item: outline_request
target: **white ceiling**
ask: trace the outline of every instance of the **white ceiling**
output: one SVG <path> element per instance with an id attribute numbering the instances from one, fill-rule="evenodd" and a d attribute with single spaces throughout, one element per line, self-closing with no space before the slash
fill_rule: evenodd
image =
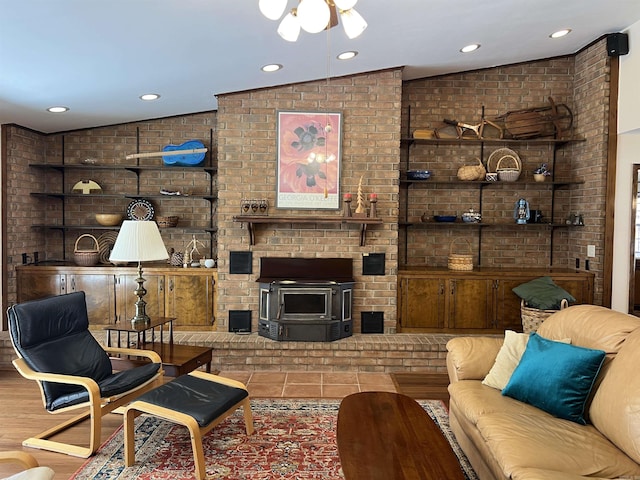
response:
<path id="1" fill-rule="evenodd" d="M 405 80 L 574 53 L 605 34 L 621 31 L 640 20 L 640 0 L 360 0 L 355 7 L 370 25 L 358 39 L 348 40 L 340 24 L 327 33 L 313 34 L 302 32 L 297 43 L 286 42 L 275 33 L 278 23 L 261 16 L 257 0 L 0 0 L 0 123 L 14 123 L 45 133 L 50 133 L 217 109 L 215 94 L 219 94 L 403 66 Z M 271 75 L 260 71 L 261 65 L 280 62 L 285 68 Z M 360 53 L 351 61 L 337 61 L 336 54 L 353 49 Z M 562 28 L 571 28 L 573 33 L 561 39 L 551 40 L 549 34 Z M 151 91 L 162 95 L 156 102 L 143 102 L 137 97 Z M 458 49 L 473 42 L 483 46 L 474 53 L 461 54 Z M 71 110 L 62 114 L 47 113 L 46 108 L 55 105 L 67 105 Z M 289 0 L 289 8 L 297 4 L 297 0 Z"/>

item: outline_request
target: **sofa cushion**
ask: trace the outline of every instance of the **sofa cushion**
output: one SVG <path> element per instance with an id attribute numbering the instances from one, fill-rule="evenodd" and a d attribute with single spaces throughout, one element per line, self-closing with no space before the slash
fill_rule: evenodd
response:
<path id="1" fill-rule="evenodd" d="M 605 351 L 575 346 L 546 339 L 533 332 L 530 337 L 524 353 L 508 383 L 502 391 L 503 394 L 533 405 L 556 416 L 582 424 L 586 423 L 583 416 L 588 397 L 605 357 Z"/>
<path id="2" fill-rule="evenodd" d="M 448 388 L 451 404 L 455 403 L 459 412 L 463 416 L 470 422 L 475 425 L 483 415 L 500 412 L 512 413 L 514 414 L 545 415 L 552 416 L 540 410 L 533 406 L 506 396 L 503 396 L 499 390 L 483 385 L 479 380 L 466 380 L 450 384 Z"/>
<path id="3" fill-rule="evenodd" d="M 506 477 L 510 478 L 517 471 L 523 468 L 534 468 L 568 473 L 578 475 L 611 478 L 626 475 L 640 475 L 640 466 L 634 462 L 591 425 L 584 426 L 567 420 L 559 419 L 538 410 L 537 414 L 499 412 L 483 415 L 478 421 L 476 425 Z"/>
<path id="4" fill-rule="evenodd" d="M 524 352 L 529 338 L 529 334 L 514 332 L 516 331 L 506 330 L 505 335 L 504 342 L 496 357 L 494 364 L 482 383 L 493 388 L 501 390 L 506 386 L 513 372 L 519 363 Z M 561 342 L 566 343 L 570 343 L 570 339 L 562 339 Z"/>
<path id="5" fill-rule="evenodd" d="M 595 393 L 589 409 L 589 417 L 593 425 L 597 428 L 630 457 L 640 464 L 640 376 L 637 371 L 640 364 L 640 328 L 629 335 L 616 356 L 611 360 Z"/>
<path id="6" fill-rule="evenodd" d="M 640 327 L 640 319 L 636 317 L 603 307 L 591 305 L 575 305 L 555 313 L 545 320 L 537 330 L 538 334 L 548 339 L 557 340 L 564 338 L 571 338 L 571 344 L 594 349 L 604 350 L 607 354 L 616 354 L 629 334 Z"/>
<path id="7" fill-rule="evenodd" d="M 511 480 L 542 480 L 540 479 L 549 480 L 608 480 L 601 477 L 585 476 L 566 472 L 556 471 L 534 468 L 518 468 L 520 469 L 515 469 L 511 477 Z M 624 477 L 619 477 L 617 478 L 621 479 Z"/>
<path id="8" fill-rule="evenodd" d="M 529 334 L 519 333 L 510 330 L 506 330 L 503 344 L 496 357 L 494 364 L 489 372 L 482 382 L 483 384 L 499 390 L 502 390 L 506 385 L 519 362 L 524 352 L 529 338 Z"/>
<path id="9" fill-rule="evenodd" d="M 534 308 L 546 310 L 551 309 L 560 310 L 562 299 L 566 299 L 569 302 L 574 302 L 577 300 L 568 292 L 554 283 L 551 277 L 540 277 L 520 285 L 512 289 L 513 292 L 526 302 L 527 305 Z"/>

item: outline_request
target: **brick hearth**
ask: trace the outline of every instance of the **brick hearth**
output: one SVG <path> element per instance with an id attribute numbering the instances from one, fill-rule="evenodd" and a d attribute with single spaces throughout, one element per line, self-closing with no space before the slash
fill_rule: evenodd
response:
<path id="1" fill-rule="evenodd" d="M 255 333 L 247 335 L 213 332 L 174 332 L 175 343 L 208 346 L 213 346 L 214 350 L 212 368 L 227 371 L 304 371 L 327 372 L 410 372 L 445 373 L 446 342 L 454 335 L 434 334 L 355 334 L 351 337 L 331 342 L 278 342 L 259 336 Z M 12 369 L 11 361 L 15 356 L 9 337 L 8 332 L 0 332 L 0 369 Z M 101 342 L 105 341 L 104 331 L 94 331 L 95 336 Z"/>

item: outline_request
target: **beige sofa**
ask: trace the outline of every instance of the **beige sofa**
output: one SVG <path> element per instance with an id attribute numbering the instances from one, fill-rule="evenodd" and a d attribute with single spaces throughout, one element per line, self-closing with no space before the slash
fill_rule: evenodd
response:
<path id="1" fill-rule="evenodd" d="M 448 342 L 447 367 L 450 380 L 450 421 L 452 430 L 481 480 L 494 479 L 534 480 L 547 479 L 640 478 L 640 319 L 602 307 L 587 305 L 578 305 L 559 311 L 543 322 L 537 333 L 542 337 L 553 340 L 570 339 L 571 344 L 605 351 L 607 355 L 585 408 L 586 426 L 556 417 L 533 406 L 503 395 L 501 391 L 481 383 L 492 367 L 503 343 L 503 337 L 457 337 Z"/>

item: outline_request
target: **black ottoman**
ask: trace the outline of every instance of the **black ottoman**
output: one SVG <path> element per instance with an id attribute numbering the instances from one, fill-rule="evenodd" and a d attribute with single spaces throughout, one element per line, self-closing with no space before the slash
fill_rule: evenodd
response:
<path id="1" fill-rule="evenodd" d="M 124 418 L 124 432 L 125 462 L 126 466 L 132 466 L 135 462 L 134 439 L 134 418 L 144 412 L 187 427 L 190 433 L 197 480 L 205 480 L 206 471 L 202 443 L 202 437 L 239 407 L 243 408 L 247 435 L 251 435 L 254 431 L 249 395 L 245 386 L 240 382 L 200 371 L 194 371 L 189 374 L 181 376 L 140 396 L 125 409 Z"/>

